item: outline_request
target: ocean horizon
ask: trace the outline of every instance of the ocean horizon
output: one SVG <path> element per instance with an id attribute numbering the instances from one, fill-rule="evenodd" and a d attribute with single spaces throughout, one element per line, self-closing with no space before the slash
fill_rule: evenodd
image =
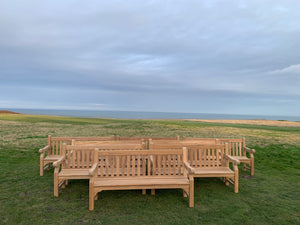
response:
<path id="1" fill-rule="evenodd" d="M 252 119 L 277 120 L 300 121 L 300 116 L 295 116 L 255 115 L 226 114 L 202 113 L 191 113 L 169 112 L 153 112 L 131 111 L 124 111 L 102 110 L 73 110 L 51 109 L 33 109 L 11 108 L 4 108 L 0 110 L 7 110 L 16 112 L 24 114 L 37 115 L 61 116 L 76 117 L 102 118 L 123 119 L 238 119 L 245 120 Z"/>

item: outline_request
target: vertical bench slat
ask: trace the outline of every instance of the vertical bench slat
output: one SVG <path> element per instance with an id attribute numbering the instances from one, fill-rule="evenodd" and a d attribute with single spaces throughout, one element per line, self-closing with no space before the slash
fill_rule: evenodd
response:
<path id="1" fill-rule="evenodd" d="M 101 177 L 103 177 L 104 169 L 104 164 L 105 160 L 104 162 L 104 156 L 102 156 L 99 158 L 100 164 L 100 173 Z"/>
<path id="2" fill-rule="evenodd" d="M 120 173 L 120 156 L 116 156 L 116 176 L 119 177 Z"/>
<path id="3" fill-rule="evenodd" d="M 162 175 L 161 174 L 161 155 L 158 155 L 157 158 L 157 166 L 158 176 Z"/>
<path id="4" fill-rule="evenodd" d="M 180 155 L 177 155 L 177 164 L 178 172 L 175 174 L 180 175 L 181 173 L 181 159 Z"/>
<path id="5" fill-rule="evenodd" d="M 211 155 L 212 159 L 213 167 L 217 166 L 216 165 L 215 153 L 216 149 L 212 149 L 211 152 L 212 150 L 212 157 Z"/>
<path id="6" fill-rule="evenodd" d="M 140 176 L 141 172 L 140 170 L 141 164 L 140 164 L 142 159 L 140 155 L 138 155 L 137 158 L 137 176 Z"/>
<path id="7" fill-rule="evenodd" d="M 128 154 L 127 159 L 127 176 L 130 176 L 130 157 Z"/>
<path id="8" fill-rule="evenodd" d="M 109 175 L 109 156 L 106 156 L 105 159 L 105 176 L 108 177 Z"/>

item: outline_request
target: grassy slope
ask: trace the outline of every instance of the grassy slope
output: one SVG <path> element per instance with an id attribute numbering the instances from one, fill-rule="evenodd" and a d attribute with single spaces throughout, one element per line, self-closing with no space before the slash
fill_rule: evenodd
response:
<path id="1" fill-rule="evenodd" d="M 216 124 L 200 122 L 176 121 L 113 120 L 109 119 L 74 118 L 41 116 L 9 115 L 0 115 L 0 224 L 84 224 L 200 224 L 235 224 L 239 223 L 252 224 L 300 224 L 299 214 L 300 202 L 299 196 L 300 146 L 300 128 L 270 127 L 266 126 L 231 124 Z M 183 198 L 181 190 L 158 190 L 155 196 L 148 195 L 143 196 L 140 191 L 107 191 L 99 194 L 99 200 L 95 202 L 95 211 L 88 212 L 88 181 L 72 181 L 60 194 L 59 198 L 53 197 L 53 169 L 45 172 L 44 178 L 39 176 L 39 158 L 38 149 L 46 145 L 48 133 L 54 136 L 105 136 L 115 134 L 126 136 L 172 136 L 181 135 L 197 137 L 246 137 L 248 147 L 256 148 L 255 161 L 255 175 L 252 179 L 247 172 L 240 171 L 240 192 L 235 194 L 232 187 L 226 187 L 218 178 L 196 179 L 195 184 L 195 208 L 188 208 L 188 200 Z"/>

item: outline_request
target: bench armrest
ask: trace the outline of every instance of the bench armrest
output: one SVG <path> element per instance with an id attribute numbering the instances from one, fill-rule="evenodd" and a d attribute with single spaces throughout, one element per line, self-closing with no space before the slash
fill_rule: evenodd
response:
<path id="1" fill-rule="evenodd" d="M 249 152 L 251 154 L 255 153 L 255 150 L 253 149 L 247 148 L 249 147 L 244 147 L 245 151 Z"/>
<path id="2" fill-rule="evenodd" d="M 53 163 L 53 166 L 56 167 L 57 167 L 65 160 L 65 156 L 61 156 L 58 160 Z"/>
<path id="3" fill-rule="evenodd" d="M 45 148 L 39 149 L 39 153 L 41 153 L 41 154 L 46 152 L 49 148 L 50 150 L 50 146 L 46 145 L 48 146 L 43 147 Z"/>
<path id="4" fill-rule="evenodd" d="M 237 159 L 234 159 L 232 156 L 224 154 L 224 158 L 233 163 L 233 165 L 239 165 L 240 163 L 241 162 Z"/>
<path id="5" fill-rule="evenodd" d="M 186 162 L 184 162 L 184 165 L 187 170 L 189 174 L 193 174 L 194 173 L 194 169 L 195 168 L 191 167 L 190 163 Z"/>
<path id="6" fill-rule="evenodd" d="M 89 174 L 90 176 L 94 176 L 96 170 L 98 166 L 97 162 L 96 164 L 95 162 L 93 165 L 89 170 Z"/>

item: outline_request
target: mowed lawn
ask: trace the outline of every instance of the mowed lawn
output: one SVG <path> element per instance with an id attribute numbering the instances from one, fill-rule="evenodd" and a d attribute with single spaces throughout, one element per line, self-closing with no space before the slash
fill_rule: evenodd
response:
<path id="1" fill-rule="evenodd" d="M 128 120 L 60 117 L 48 116 L 13 115 L 0 115 L 0 224 L 300 224 L 300 128 L 256 125 L 228 124 L 167 120 Z M 67 187 L 61 191 L 58 198 L 53 196 L 53 168 L 42 177 L 39 176 L 39 155 L 38 150 L 46 145 L 48 135 L 57 136 L 106 136 L 110 135 L 131 136 L 160 136 L 167 137 L 178 136 L 220 138 L 235 138 L 246 137 L 247 146 L 256 149 L 255 158 L 255 177 L 250 177 L 248 172 L 240 170 L 239 193 L 235 194 L 232 186 L 226 187 L 220 179 L 216 178 L 195 179 L 195 208 L 188 208 L 188 199 L 183 197 L 181 190 L 157 190 L 155 196 L 151 196 L 149 190 L 146 196 L 142 195 L 140 190 L 126 191 L 106 191 L 99 193 L 99 198 L 95 203 L 95 211 L 88 211 L 88 180 L 70 181 Z"/>

